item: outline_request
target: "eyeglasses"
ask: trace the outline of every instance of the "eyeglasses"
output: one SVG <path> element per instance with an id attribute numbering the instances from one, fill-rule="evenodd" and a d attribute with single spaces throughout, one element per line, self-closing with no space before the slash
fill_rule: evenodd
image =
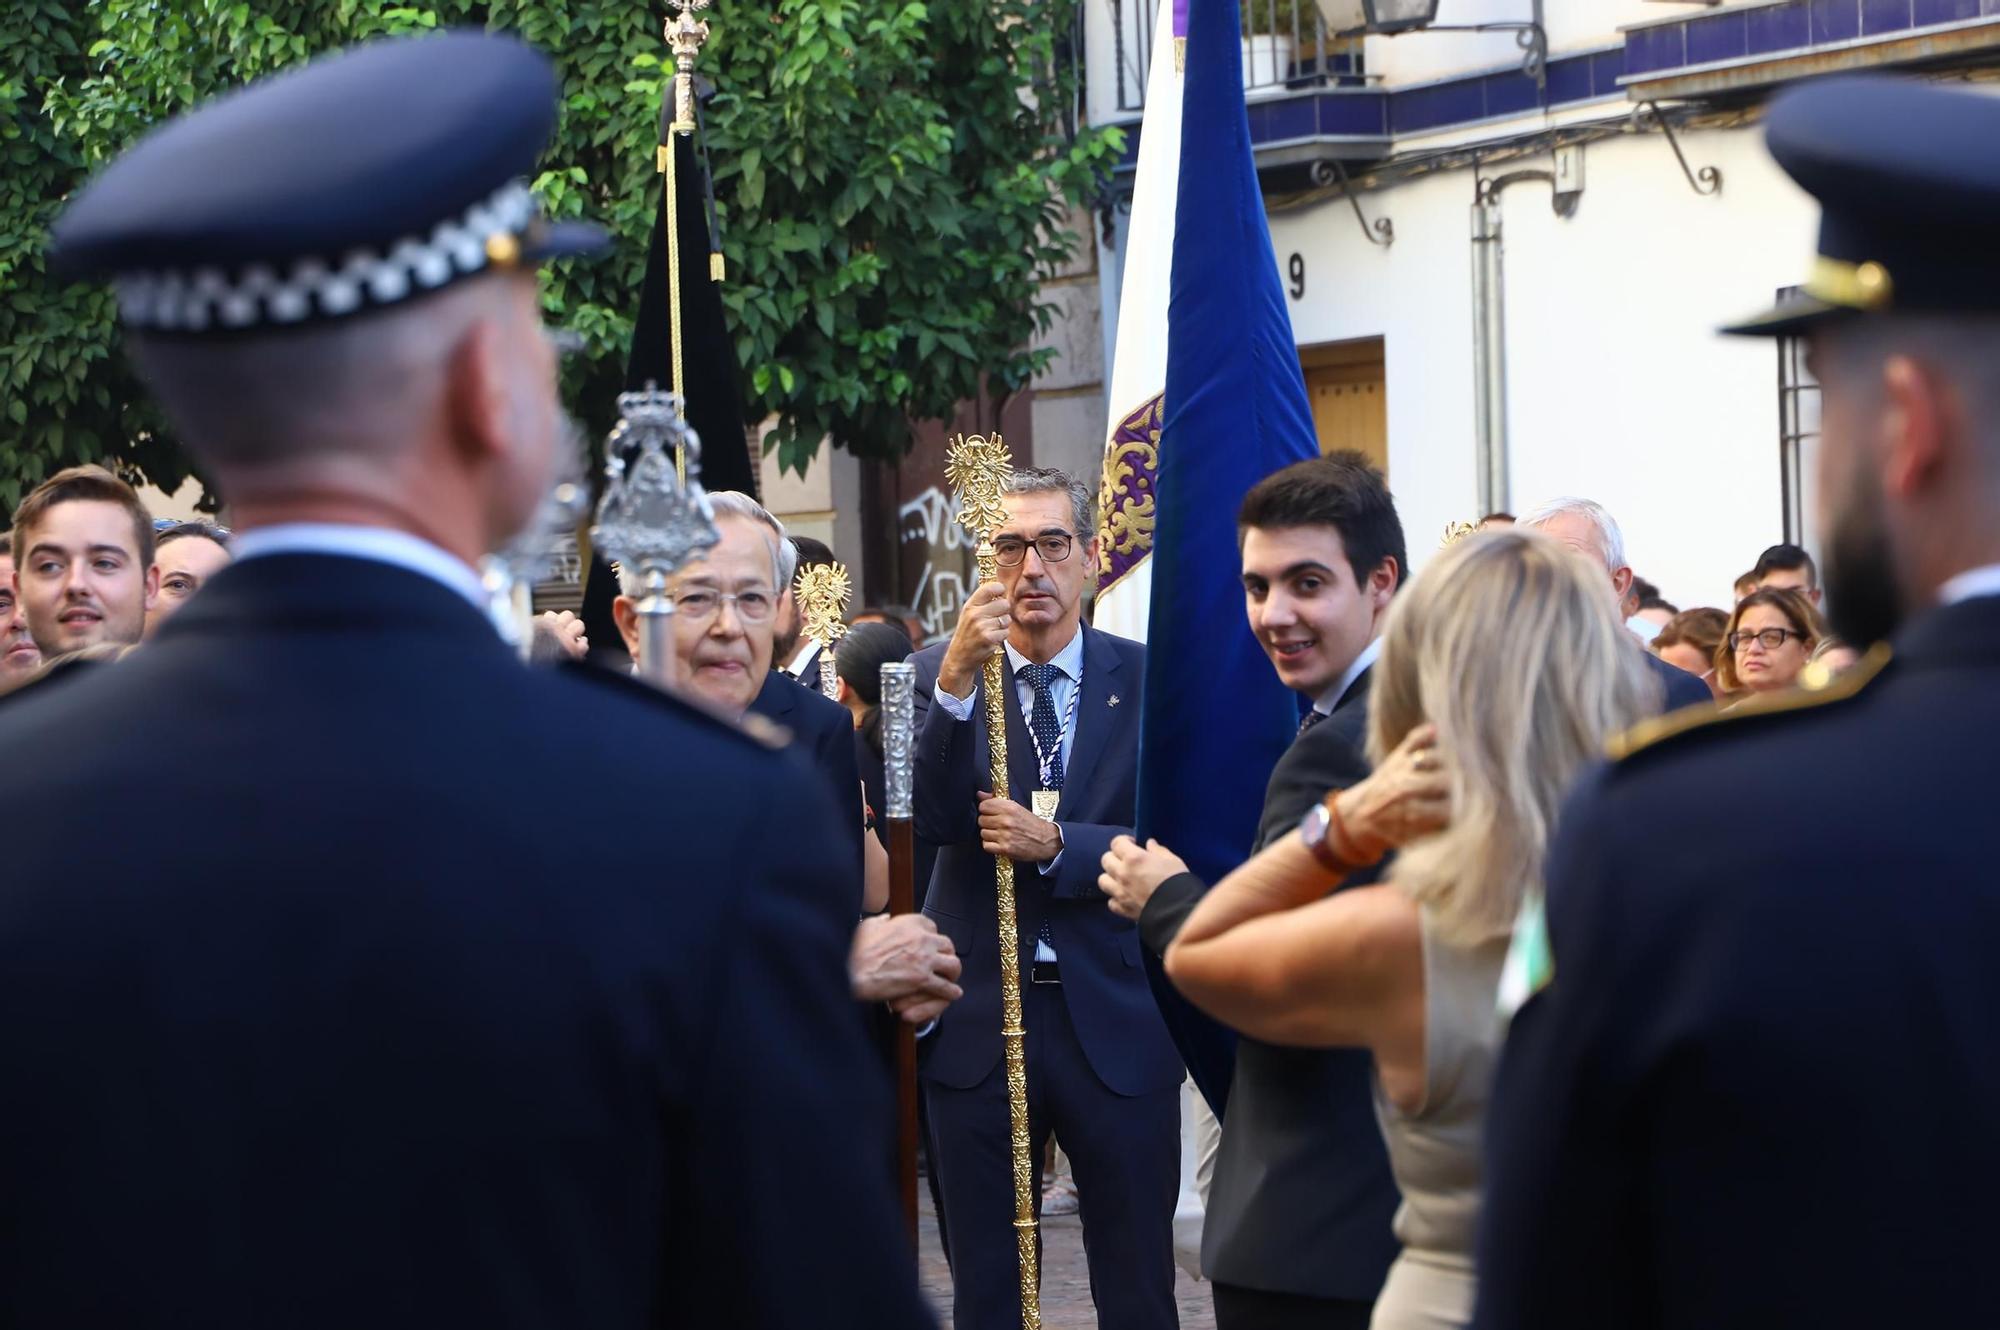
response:
<path id="1" fill-rule="evenodd" d="M 1780 649 L 1788 638 L 1797 638 L 1804 642 L 1807 634 L 1794 630 L 1773 627 L 1751 632 L 1745 631 L 1733 632 L 1728 635 L 1728 646 L 1732 652 L 1739 652 L 1753 641 L 1760 643 L 1768 652 Z"/>
<path id="2" fill-rule="evenodd" d="M 1002 567 L 1016 567 L 1024 562 L 1028 548 L 1032 545 L 1045 565 L 1059 563 L 1069 558 L 1076 538 L 1069 532 L 1043 534 L 1030 542 L 1014 537 L 1002 537 L 994 540 L 995 562 Z"/>
<path id="3" fill-rule="evenodd" d="M 732 594 L 701 588 L 694 588 L 677 593 L 674 597 L 675 613 L 692 622 L 705 623 L 714 618 L 725 603 L 732 605 L 739 619 L 746 623 L 763 623 L 771 618 L 775 607 L 775 598 L 769 590 L 758 589 Z"/>

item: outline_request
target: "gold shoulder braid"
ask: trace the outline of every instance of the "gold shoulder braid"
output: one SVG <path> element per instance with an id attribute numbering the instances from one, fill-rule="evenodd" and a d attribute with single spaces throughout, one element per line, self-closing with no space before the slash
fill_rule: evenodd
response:
<path id="1" fill-rule="evenodd" d="M 1813 709 L 1849 699 L 1863 690 L 1889 663 L 1892 653 L 1886 642 L 1876 645 L 1847 670 L 1818 690 L 1795 689 L 1765 697 L 1749 699 L 1726 710 L 1712 707 L 1689 707 L 1641 722 L 1612 738 L 1607 747 L 1609 758 L 1619 763 L 1642 751 L 1682 735 L 1749 718 Z"/>

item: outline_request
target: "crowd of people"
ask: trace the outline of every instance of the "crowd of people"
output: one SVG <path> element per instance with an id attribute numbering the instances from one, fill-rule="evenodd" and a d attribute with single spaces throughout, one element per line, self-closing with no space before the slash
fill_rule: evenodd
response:
<path id="1" fill-rule="evenodd" d="M 1023 1324 L 1009 1096 L 1025 1095 L 1030 1157 L 1068 1160 L 1100 1327 L 1174 1327 L 1183 1082 L 1201 1087 L 1202 1259 L 1219 1326 L 1407 1330 L 1979 1324 L 1997 1302 L 1999 843 L 1986 807 L 2000 774 L 2000 282 L 1941 276 L 1931 223 L 1991 221 L 2000 103 L 1930 88 L 1865 83 L 1798 94 L 1772 114 L 1772 148 L 1829 212 L 1821 265 L 1887 264 L 1915 313 L 1833 279 L 1740 330 L 1809 336 L 1824 385 L 1825 574 L 1795 545 L 1765 550 L 1730 608 L 1677 609 L 1635 577 L 1614 515 L 1582 497 L 1488 518 L 1414 570 L 1393 493 L 1365 457 L 1337 451 L 1262 478 L 1235 510 L 1245 624 L 1300 717 L 1238 866 L 1211 884 L 1189 870 L 1171 826 L 1137 838 L 1148 650 L 1088 621 L 1098 541 L 1091 486 L 1051 468 L 1017 469 L 989 534 L 998 576 L 969 595 L 947 640 L 922 645 L 898 606 L 854 616 L 826 689 L 793 586 L 799 567 L 835 558 L 740 492 L 711 495 L 716 541 L 672 575 L 671 689 L 595 663 L 575 616 L 545 616 L 533 660 L 500 638 L 476 565 L 536 511 L 562 431 L 535 265 L 601 247 L 591 227 L 547 225 L 514 184 L 543 151 L 556 99 L 547 62 L 507 38 L 459 34 L 377 44 L 258 86 L 145 139 L 66 205 L 53 250 L 59 275 L 114 278 L 134 360 L 229 507 L 232 526 L 155 523 L 126 482 L 95 466 L 49 476 L 22 500 L 6 543 L 0 916 L 0 1325 L 926 1326 L 893 1193 L 891 1080 L 869 1020 L 914 1032 L 930 1180 L 961 1330 Z M 913 819 L 921 913 L 886 916 L 881 665 L 915 671 Z M 1025 1073 L 1005 1057 L 997 864 L 1014 877 Z M 1928 194 L 1923 226 L 1874 207 L 1914 170 Z M 203 777 L 169 819 L 132 821 L 180 771 Z M 1980 149 L 1910 162 L 1895 125 Z M 991 779 L 986 678 L 1007 731 L 1005 789 Z M 645 650 L 631 583 L 612 608 L 630 656 Z M 252 233 L 261 278 L 230 285 Z M 1232 725 L 1229 698 L 1186 725 Z"/>

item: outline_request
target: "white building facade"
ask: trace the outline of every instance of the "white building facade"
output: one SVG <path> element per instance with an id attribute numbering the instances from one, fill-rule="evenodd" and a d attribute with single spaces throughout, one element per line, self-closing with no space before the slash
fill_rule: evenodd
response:
<path id="1" fill-rule="evenodd" d="M 2000 75 L 2000 0 L 1768 0 L 1723 6 L 1644 0 L 1439 0 L 1432 28 L 1338 44 L 1318 30 L 1312 0 L 1244 0 L 1250 114 L 1276 254 L 1324 448 L 1358 446 L 1384 462 L 1419 567 L 1449 523 L 1570 493 L 1598 499 L 1620 519 L 1632 564 L 1679 606 L 1730 604 L 1732 583 L 1768 544 L 1807 536 L 1816 394 L 1793 346 L 1721 337 L 1715 328 L 1804 280 L 1813 250 L 1818 211 L 1766 156 L 1758 127 L 1764 102 L 1788 81 L 1842 69 L 1897 68 L 1976 83 Z M 1090 6 L 1086 27 L 1091 120 L 1143 133 L 1144 41 L 1158 0 L 1115 0 Z M 1116 341 L 1119 247 L 1101 254 L 1106 362 Z"/>

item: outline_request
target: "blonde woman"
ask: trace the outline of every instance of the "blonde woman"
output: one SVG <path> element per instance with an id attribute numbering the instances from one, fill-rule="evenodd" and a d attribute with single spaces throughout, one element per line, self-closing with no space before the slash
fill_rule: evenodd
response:
<path id="1" fill-rule="evenodd" d="M 1328 797 L 1301 828 L 1219 883 L 1193 914 L 1164 960 L 1173 983 L 1210 1014 L 1255 1038 L 1294 1045 L 1366 1047 L 1375 1056 L 1378 1111 L 1403 1200 L 1394 1225 L 1404 1248 L 1375 1307 L 1375 1330 L 1438 1330 L 1465 1325 L 1473 1307 L 1472 1241 L 1480 1194 L 1479 1153 L 1491 1067 L 1502 1033 L 1496 1006 L 1500 969 L 1524 894 L 1539 887 L 1551 822 L 1570 781 L 1616 731 L 1659 708 L 1658 688 L 1603 591 L 1602 570 L 1543 536 L 1517 529 L 1476 535 L 1440 554 L 1395 605 L 1388 624 L 1371 705 L 1369 750 L 1377 765 L 1371 778 Z M 1384 884 L 1327 894 L 1346 874 L 1401 846 Z"/>

